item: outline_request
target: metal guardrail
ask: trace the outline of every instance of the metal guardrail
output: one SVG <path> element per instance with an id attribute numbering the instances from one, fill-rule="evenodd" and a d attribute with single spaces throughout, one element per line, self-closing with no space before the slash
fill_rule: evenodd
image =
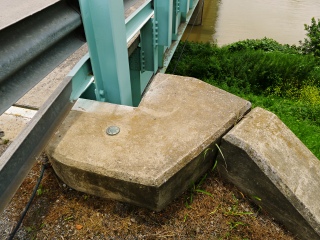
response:
<path id="1" fill-rule="evenodd" d="M 73 105 L 73 102 L 94 85 L 94 78 L 92 74 L 92 62 L 87 54 L 75 67 L 59 86 L 31 120 L 26 127 L 12 143 L 0 158 L 0 211 L 2 211 L 8 203 L 33 165 L 36 157 L 41 151 L 46 144 L 58 125 L 62 121 Z M 143 8 L 140 9 L 127 18 L 126 24 L 127 30 L 125 37 L 127 41 L 136 33 L 140 31 L 141 45 L 137 50 L 133 51 L 130 62 L 130 71 L 139 72 L 151 72 L 147 76 L 149 81 L 153 74 L 166 68 L 199 0 L 167 0 L 165 19 L 158 22 L 159 19 L 152 19 L 149 4 L 154 2 L 150 0 L 146 0 Z M 1 99 L 0 110 L 2 111 L 28 90 L 19 88 L 24 88 L 24 73 L 31 77 L 34 72 L 33 67 L 37 67 L 37 72 L 43 66 L 38 61 L 48 61 L 50 56 L 43 53 L 34 54 L 35 60 L 31 57 L 33 51 L 27 51 L 30 62 L 17 63 L 15 70 L 8 74 L 9 71 L 2 73 L 3 79 L 0 78 L 0 93 Z M 63 56 L 70 54 L 62 45 L 64 39 L 71 42 L 71 46 L 78 46 L 71 33 L 73 29 L 77 28 L 79 17 L 74 15 L 76 13 L 66 8 L 65 2 L 60 2 L 53 7 L 59 9 L 57 13 L 65 12 L 70 17 L 72 28 L 67 24 L 67 29 L 61 28 L 55 29 L 65 33 L 55 37 L 56 41 L 48 44 L 49 49 L 43 51 L 50 54 L 50 46 L 52 44 L 53 52 L 66 51 Z M 138 90 L 139 94 L 147 84 L 142 77 L 139 81 Z M 31 88 L 38 80 L 36 81 L 27 81 L 27 88 Z M 164 30 L 168 33 L 158 38 L 158 30 L 163 32 Z M 155 8 L 155 15 L 161 17 L 161 11 Z M 139 14 L 139 10 L 145 10 L 144 13 Z M 45 36 L 41 44 L 45 45 Z M 159 3 L 165 0 L 154 0 Z M 46 71 L 53 67 L 49 66 Z M 147 34 L 151 34 L 151 36 L 144 36 Z M 134 76 L 130 72 L 130 77 Z M 45 14 L 41 17 L 47 17 Z M 6 34 L 10 35 L 10 31 Z M 161 56 L 157 55 L 161 52 Z"/>
<path id="2" fill-rule="evenodd" d="M 85 42 L 79 39 L 80 33 L 77 37 L 76 31 L 82 28 L 80 15 L 65 1 L 59 1 L 59 2 L 38 13 L 2 30 L 1 32 L 0 45 L 0 115 L 5 111 L 39 82 L 49 73 L 83 44 Z"/>

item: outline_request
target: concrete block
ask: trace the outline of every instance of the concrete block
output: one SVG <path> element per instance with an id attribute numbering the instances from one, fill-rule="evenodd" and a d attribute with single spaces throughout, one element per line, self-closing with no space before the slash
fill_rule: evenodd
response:
<path id="1" fill-rule="evenodd" d="M 193 78 L 162 74 L 157 74 L 152 82 L 138 107 L 131 107 L 82 99 L 78 100 L 74 107 L 60 128 L 55 134 L 47 149 L 48 155 L 57 174 L 66 184 L 75 189 L 91 194 L 127 202 L 155 210 L 160 210 L 178 196 L 213 165 L 213 156 L 216 152 L 215 144 L 251 107 L 250 103 L 238 97 Z M 106 129 L 110 126 L 116 126 L 120 128 L 118 135 L 110 136 L 106 134 Z M 204 153 L 209 147 L 214 151 L 208 151 Z"/>
<path id="2" fill-rule="evenodd" d="M 220 155 L 218 157 L 218 170 L 222 176 L 230 181 L 251 197 L 254 202 L 259 205 L 287 227 L 287 229 L 298 236 L 302 239 L 320 239 L 320 207 L 319 203 L 320 195 L 320 162 L 307 148 L 285 125 L 280 119 L 272 113 L 260 108 L 256 108 L 247 115 L 228 133 L 223 138 L 221 144 L 221 148 L 224 158 Z"/>

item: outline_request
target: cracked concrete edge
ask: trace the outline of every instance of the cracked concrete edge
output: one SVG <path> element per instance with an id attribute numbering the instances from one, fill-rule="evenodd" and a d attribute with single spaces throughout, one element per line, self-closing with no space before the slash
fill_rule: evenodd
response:
<path id="1" fill-rule="evenodd" d="M 283 223 L 292 233 L 296 234 L 303 239 L 320 239 L 320 210 L 317 205 L 317 200 L 320 196 L 320 162 L 310 151 L 285 125 L 276 115 L 260 108 L 255 108 L 234 128 L 224 136 L 220 147 L 224 156 L 223 158 L 220 153 L 217 159 L 218 163 L 218 171 L 223 177 L 237 186 L 250 197 L 258 205 L 263 207 L 279 221 Z"/>

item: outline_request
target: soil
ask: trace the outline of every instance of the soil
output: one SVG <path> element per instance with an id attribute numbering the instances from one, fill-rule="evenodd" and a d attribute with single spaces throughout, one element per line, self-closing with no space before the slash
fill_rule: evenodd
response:
<path id="1" fill-rule="evenodd" d="M 46 169 L 36 196 L 21 226 L 13 239 L 124 239 L 254 239 L 273 239 L 281 239 L 285 240 L 297 239 L 280 225 L 276 223 L 272 217 L 255 205 L 235 187 L 223 181 L 215 171 L 210 171 L 204 176 L 200 185 L 195 184 L 181 196 L 174 201 L 161 212 L 156 212 L 128 204 L 101 198 L 85 194 L 72 189 L 67 186 L 57 178 L 52 168 L 49 165 Z M 40 175 L 42 163 L 47 157 L 43 155 L 38 158 L 36 163 L 4 212 L 0 214 L 0 239 L 7 239 L 10 233 L 20 218 L 21 213 L 28 202 L 32 192 Z M 4 150 L 7 145 L 0 141 L 0 149 Z"/>

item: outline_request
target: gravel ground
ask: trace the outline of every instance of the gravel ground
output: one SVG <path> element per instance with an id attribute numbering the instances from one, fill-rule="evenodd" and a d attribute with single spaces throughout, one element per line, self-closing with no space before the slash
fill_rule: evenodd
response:
<path id="1" fill-rule="evenodd" d="M 36 196 L 21 226 L 14 239 L 124 239 L 254 239 L 281 239 L 288 240 L 297 239 L 273 220 L 270 216 L 257 206 L 253 205 L 238 189 L 231 185 L 222 181 L 215 171 L 211 171 L 203 178 L 204 182 L 200 186 L 194 185 L 161 212 L 156 212 L 126 204 L 89 195 L 73 190 L 60 181 L 56 176 L 52 168 L 48 166 Z M 0 216 L 0 239 L 7 239 L 18 220 L 28 201 L 39 176 L 43 160 L 47 157 L 43 155 L 38 158 L 36 163 L 8 206 Z M 0 147 L 3 151 L 9 143 L 4 144 L 1 140 Z"/>
<path id="2" fill-rule="evenodd" d="M 20 214 L 20 212 L 17 212 L 17 209 L 14 201 L 11 201 L 9 205 L 1 214 L 0 212 L 0 239 L 2 240 L 7 239 L 10 234 L 16 223 L 13 219 L 12 216 Z M 2 154 L 10 144 L 10 142 L 4 138 L 1 138 L 5 136 L 4 135 L 3 131 L 0 131 L 0 157 Z M 22 228 L 16 235 L 17 239 L 27 239 L 27 235 L 26 231 Z M 29 175 L 32 174 L 30 171 Z"/>

